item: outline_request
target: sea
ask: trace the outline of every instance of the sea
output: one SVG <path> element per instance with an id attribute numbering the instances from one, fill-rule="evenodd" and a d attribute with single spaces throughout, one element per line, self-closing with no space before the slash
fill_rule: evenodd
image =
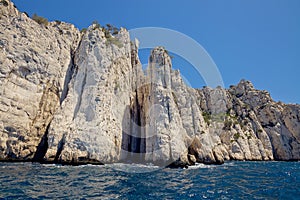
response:
<path id="1" fill-rule="evenodd" d="M 179 169 L 161 168 L 150 164 L 146 165 L 132 164 L 114 164 L 99 166 L 88 165 L 78 166 L 66 166 L 51 164 L 25 163 L 0 163 L 0 199 L 145 199 L 215 199 L 300 199 L 300 162 L 228 162 L 222 165 L 210 165 L 198 164 L 187 169 Z"/>

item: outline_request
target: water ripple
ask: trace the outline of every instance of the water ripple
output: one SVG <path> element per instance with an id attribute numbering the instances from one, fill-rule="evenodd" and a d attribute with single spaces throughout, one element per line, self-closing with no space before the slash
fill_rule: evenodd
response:
<path id="1" fill-rule="evenodd" d="M 26 163 L 0 163 L 0 199 L 56 199 L 60 198 L 67 199 L 136 199 L 250 199 L 294 199 L 300 197 L 300 162 L 231 162 L 220 166 L 204 165 L 198 165 L 189 169 L 150 169 L 156 166 L 150 166 L 115 164 L 112 166 L 83 166 L 77 167 L 71 166 L 49 165 L 45 165 Z M 148 173 L 139 173 L 144 171 L 153 171 Z M 129 173 L 131 169 L 136 173 Z"/>

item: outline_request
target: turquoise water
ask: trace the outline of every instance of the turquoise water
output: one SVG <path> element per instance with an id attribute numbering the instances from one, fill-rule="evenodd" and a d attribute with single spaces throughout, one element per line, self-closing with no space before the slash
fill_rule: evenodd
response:
<path id="1" fill-rule="evenodd" d="M 119 164 L 100 166 L 72 166 L 46 165 L 27 163 L 0 163 L 0 199 L 109 199 L 223 199 L 300 199 L 300 162 L 231 162 L 218 166 L 199 165 L 188 169 L 163 169 L 153 166 L 131 165 Z M 146 173 L 141 172 L 151 171 Z"/>

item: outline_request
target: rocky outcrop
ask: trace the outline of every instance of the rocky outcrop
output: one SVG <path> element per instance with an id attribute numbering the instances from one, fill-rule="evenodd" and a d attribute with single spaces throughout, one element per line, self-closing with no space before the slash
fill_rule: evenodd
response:
<path id="1" fill-rule="evenodd" d="M 143 71 L 138 56 L 138 41 L 131 41 L 127 29 L 106 29 L 96 24 L 91 25 L 82 35 L 73 25 L 61 22 L 51 22 L 47 25 L 39 24 L 17 10 L 10 1 L 5 4 L 1 3 L 0 35 L 0 160 L 32 161 L 74 164 L 88 163 L 135 162 L 155 163 L 166 166 L 186 166 L 198 162 L 210 164 L 221 164 L 227 160 L 300 160 L 300 106 L 273 101 L 268 92 L 256 90 L 250 82 L 243 80 L 236 86 L 232 86 L 228 89 L 218 87 L 214 88 L 193 89 L 185 85 L 178 70 L 173 70 L 171 60 L 166 50 L 162 46 L 152 50 L 147 69 Z"/>
<path id="2" fill-rule="evenodd" d="M 65 23 L 59 23 L 55 22 L 49 23 L 47 27 L 36 23 L 25 14 L 18 11 L 11 2 L 4 3 L 2 1 L 0 7 L 1 16 L 0 19 L 0 88 L 0 159 L 24 160 L 33 159 L 36 153 L 43 151 L 37 149 L 40 143 L 45 143 L 45 135 L 53 116 L 67 92 L 67 87 L 69 79 L 68 74 L 73 69 L 73 55 L 76 50 L 80 40 L 80 33 L 73 25 Z"/>
<path id="3" fill-rule="evenodd" d="M 123 46 L 119 47 L 112 43 L 105 37 L 105 33 L 93 24 L 82 38 L 81 43 L 75 55 L 75 69 L 69 87 L 68 93 L 65 99 L 55 115 L 53 120 L 49 128 L 48 139 L 49 148 L 45 156 L 46 160 L 55 161 L 73 162 L 91 160 L 97 160 L 103 162 L 115 162 L 119 160 L 121 155 L 120 151 L 122 142 L 122 130 L 127 128 L 127 122 L 122 123 L 123 119 L 129 116 L 128 106 L 130 105 L 131 83 L 132 81 L 130 76 L 133 70 L 131 64 L 131 46 L 128 33 L 125 29 L 121 29 L 115 36 L 111 36 Z"/>

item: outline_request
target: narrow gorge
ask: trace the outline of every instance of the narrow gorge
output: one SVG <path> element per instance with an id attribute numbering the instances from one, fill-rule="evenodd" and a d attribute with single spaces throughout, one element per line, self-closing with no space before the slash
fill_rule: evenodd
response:
<path id="1" fill-rule="evenodd" d="M 16 9 L 11 1 L 3 0 L 0 5 L 0 161 L 33 161 L 49 163 L 76 164 L 100 164 L 121 162 L 136 163 L 152 163 L 165 166 L 181 166 L 192 165 L 196 163 L 221 164 L 229 160 L 280 160 L 287 161 L 300 160 L 300 105 L 273 101 L 268 92 L 255 89 L 250 81 L 242 80 L 238 84 L 227 89 L 221 87 L 196 89 L 186 86 L 178 70 L 173 70 L 170 56 L 164 47 L 156 47 L 150 53 L 148 66 L 144 71 L 138 56 L 139 42 L 130 40 L 129 32 L 124 28 L 111 30 L 94 23 L 85 31 L 80 32 L 74 25 L 58 21 L 40 24 Z"/>

